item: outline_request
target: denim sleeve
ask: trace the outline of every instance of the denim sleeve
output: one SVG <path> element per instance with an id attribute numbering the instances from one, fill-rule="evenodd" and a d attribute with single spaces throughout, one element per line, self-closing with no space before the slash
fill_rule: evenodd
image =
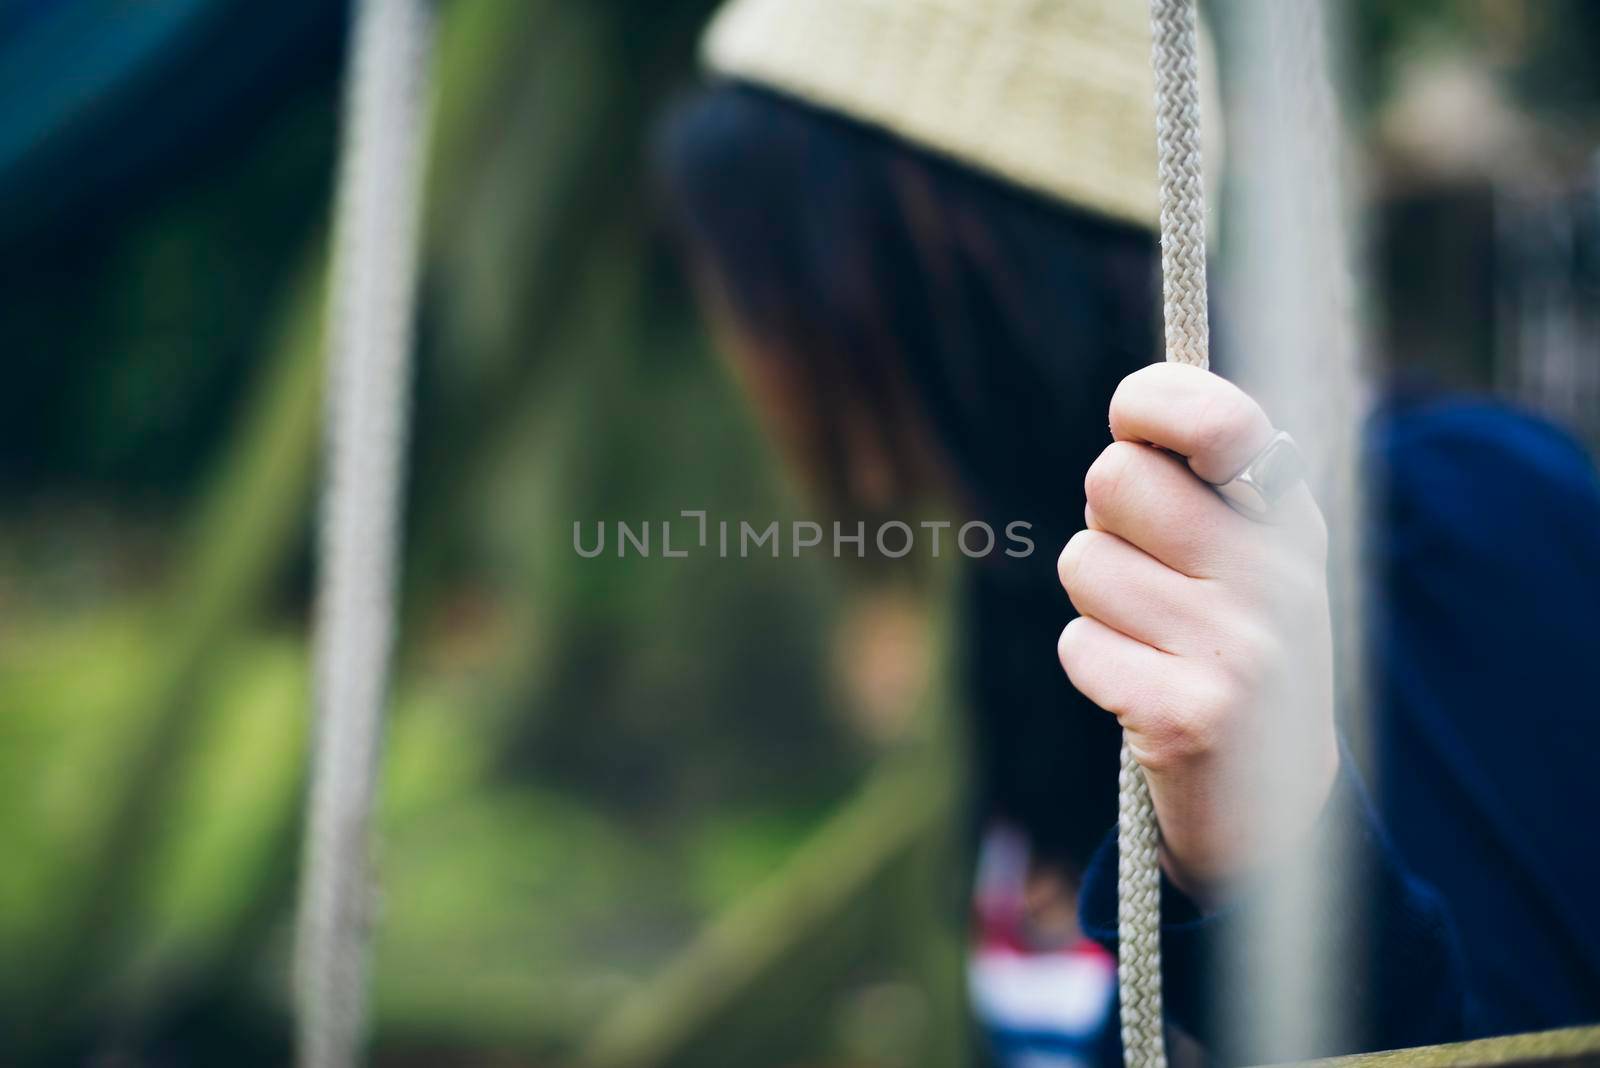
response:
<path id="1" fill-rule="evenodd" d="M 1448 1042 L 1467 1037 L 1467 988 L 1455 928 L 1442 898 L 1430 887 L 1407 872 L 1383 832 L 1367 793 L 1347 753 L 1327 804 L 1305 846 L 1299 870 L 1317 873 L 1342 864 L 1351 891 L 1341 903 L 1328 902 L 1311 917 L 1304 951 L 1310 969 L 1340 958 L 1350 963 L 1342 976 L 1326 976 L 1328 997 L 1343 1009 L 1344 1027 L 1318 1037 L 1302 1036 L 1290 1047 L 1263 1045 L 1254 1036 L 1268 1033 L 1249 1019 L 1254 1007 L 1246 997 L 1223 1003 L 1225 993 L 1244 989 L 1237 961 L 1269 884 L 1282 873 L 1268 872 L 1253 887 L 1242 888 L 1222 911 L 1203 913 L 1163 876 L 1161 938 L 1167 1020 L 1197 1038 L 1218 1063 L 1263 1063 Z M 1099 847 L 1085 873 L 1079 900 L 1080 923 L 1087 934 L 1115 952 L 1117 837 L 1113 829 Z"/>

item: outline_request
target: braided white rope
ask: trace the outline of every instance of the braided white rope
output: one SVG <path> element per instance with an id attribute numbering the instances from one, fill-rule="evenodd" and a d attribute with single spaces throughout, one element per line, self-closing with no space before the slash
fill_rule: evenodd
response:
<path id="1" fill-rule="evenodd" d="M 1160 226 L 1166 354 L 1167 360 L 1204 367 L 1208 365 L 1209 337 L 1207 306 L 1205 206 L 1201 138 L 1197 32 L 1194 0 L 1151 0 L 1152 57 L 1155 79 L 1157 153 L 1160 184 Z"/>
<path id="2" fill-rule="evenodd" d="M 1160 936 L 1160 875 L 1158 851 L 1158 832 L 1153 806 L 1143 774 L 1125 740 L 1122 745 L 1119 781 L 1118 844 L 1118 924 L 1119 938 L 1118 969 L 1121 1031 L 1125 1064 L 1131 1068 L 1163 1068 L 1166 1062 L 1162 1021 Z"/>
<path id="3" fill-rule="evenodd" d="M 400 537 L 402 464 L 407 428 L 413 302 L 418 265 L 419 214 L 425 154 L 428 67 L 433 25 L 427 0 L 357 0 L 347 83 L 327 326 L 326 469 L 322 503 L 315 639 L 315 713 L 308 818 L 295 945 L 298 1060 L 305 1068 L 346 1068 L 359 1062 L 366 1028 L 366 964 L 370 903 L 368 836 L 394 627 L 394 588 Z"/>
<path id="4" fill-rule="evenodd" d="M 1209 348 L 1205 248 L 1205 210 L 1201 145 L 1196 14 L 1193 0 L 1151 0 L 1152 55 L 1155 83 L 1158 164 L 1161 196 L 1160 224 L 1166 359 L 1206 367 Z M 1159 834 L 1145 777 L 1124 740 L 1119 777 L 1118 968 L 1124 1059 L 1129 1068 L 1165 1068 L 1161 985 Z"/>

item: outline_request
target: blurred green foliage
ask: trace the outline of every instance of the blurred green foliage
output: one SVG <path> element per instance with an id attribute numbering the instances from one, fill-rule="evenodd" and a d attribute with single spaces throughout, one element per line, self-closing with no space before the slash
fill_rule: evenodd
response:
<path id="1" fill-rule="evenodd" d="M 462 0 L 443 6 L 410 491 L 403 642 L 386 757 L 380 852 L 384 892 L 373 982 L 379 1060 L 538 1063 L 619 1048 L 633 1063 L 788 1063 L 824 1057 L 908 1064 L 953 1033 L 913 1007 L 886 1046 L 857 1025 L 852 991 L 900 990 L 925 1003 L 928 911 L 886 925 L 833 922 L 925 873 L 946 796 L 901 770 L 830 824 L 879 751 L 850 727 L 828 658 L 829 621 L 842 606 L 840 578 L 811 561 L 578 559 L 569 547 L 573 521 L 670 518 L 688 506 L 727 516 L 788 515 L 797 506 L 707 349 L 654 218 L 647 172 L 648 126 L 665 99 L 692 79 L 692 40 L 707 6 Z M 91 225 L 38 236 L 5 266 L 15 389 L 6 392 L 1 547 L 0 851 L 0 1060 L 28 1063 L 278 1064 L 287 1056 L 287 931 L 293 902 L 308 693 L 305 632 L 319 404 L 321 262 L 336 128 L 337 70 L 297 71 L 258 126 L 216 137 Z M 813 871 L 838 893 L 804 893 L 805 924 L 790 930 L 792 853 L 809 839 Z M 952 899 L 933 941 L 953 947 L 961 912 Z"/>

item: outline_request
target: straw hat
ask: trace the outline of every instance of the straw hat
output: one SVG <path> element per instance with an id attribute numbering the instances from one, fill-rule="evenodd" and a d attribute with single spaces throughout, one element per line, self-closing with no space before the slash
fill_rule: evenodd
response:
<path id="1" fill-rule="evenodd" d="M 1144 0 L 731 0 L 718 11 L 702 42 L 702 62 L 715 74 L 752 82 L 884 129 L 905 140 L 1076 206 L 1153 229 L 1158 221 L 1158 198 L 1148 11 Z M 1206 82 L 1213 64 L 1202 55 L 1206 159 L 1213 162 L 1220 111 Z"/>

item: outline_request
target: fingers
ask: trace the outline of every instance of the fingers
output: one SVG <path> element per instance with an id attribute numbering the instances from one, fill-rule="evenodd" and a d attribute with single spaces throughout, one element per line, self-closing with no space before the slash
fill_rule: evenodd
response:
<path id="1" fill-rule="evenodd" d="M 1213 626 L 1208 607 L 1214 598 L 1206 584 L 1172 569 L 1115 534 L 1091 529 L 1079 532 L 1067 543 L 1058 560 L 1058 575 L 1074 606 L 1083 615 L 1093 617 L 1126 635 L 1170 653 L 1184 654 L 1205 641 Z"/>
<path id="2" fill-rule="evenodd" d="M 1181 574 L 1197 578 L 1215 578 L 1228 573 L 1241 548 L 1258 543 L 1261 534 L 1256 525 L 1236 513 L 1213 491 L 1188 470 L 1180 459 L 1150 446 L 1124 441 L 1109 445 L 1086 473 L 1084 486 L 1091 526 L 1118 536 Z"/>
<path id="3" fill-rule="evenodd" d="M 1068 623 L 1058 642 L 1058 654 L 1063 668 L 1076 688 L 1098 706 L 1119 716 L 1142 707 L 1159 686 L 1153 681 L 1165 675 L 1176 658 L 1117 631 L 1092 617 L 1079 616 Z"/>
<path id="4" fill-rule="evenodd" d="M 1196 688 L 1187 683 L 1185 661 L 1138 641 L 1093 618 L 1081 616 L 1069 622 L 1058 640 L 1058 657 L 1072 684 L 1093 703 L 1118 717 L 1143 764 L 1161 766 L 1198 744 L 1196 721 L 1182 704 Z"/>
<path id="5" fill-rule="evenodd" d="M 1209 371 L 1186 365 L 1168 363 L 1151 365 L 1127 376 L 1116 389 L 1110 405 L 1110 426 L 1116 440 L 1153 443 L 1185 457 L 1194 473 L 1207 482 L 1220 483 L 1234 476 L 1264 448 L 1273 435 L 1273 426 L 1258 404 L 1237 387 Z"/>

